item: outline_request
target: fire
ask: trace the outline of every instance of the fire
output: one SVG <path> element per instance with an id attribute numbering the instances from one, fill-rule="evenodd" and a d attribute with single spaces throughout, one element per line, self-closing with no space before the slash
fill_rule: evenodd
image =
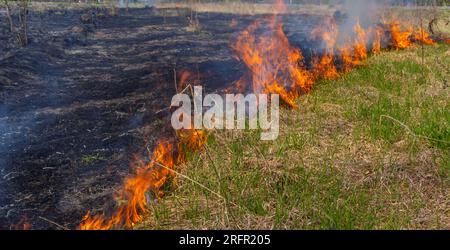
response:
<path id="1" fill-rule="evenodd" d="M 361 65 L 364 60 L 368 58 L 368 53 L 366 45 L 368 41 L 368 31 L 364 30 L 360 25 L 358 21 L 354 26 L 354 30 L 355 36 L 354 41 L 344 45 L 337 47 L 341 55 L 342 61 L 342 66 L 344 73 L 349 71 L 356 66 Z"/>
<path id="2" fill-rule="evenodd" d="M 421 28 L 415 29 L 410 25 L 405 32 L 400 30 L 400 25 L 398 21 L 395 20 L 390 23 L 390 29 L 393 46 L 397 49 L 405 49 L 413 46 L 415 42 L 420 43 L 426 45 L 433 45 L 437 42 L 432 38 L 428 32 Z"/>
<path id="3" fill-rule="evenodd" d="M 340 75 L 336 62 L 343 63 L 339 69 L 346 72 L 362 63 L 368 56 L 370 46 L 372 53 L 376 54 L 389 45 L 397 49 L 403 49 L 413 46 L 414 42 L 420 41 L 424 44 L 435 44 L 434 40 L 423 30 L 413 31 L 412 26 L 403 32 L 398 22 L 394 20 L 389 24 L 387 29 L 381 25 L 374 28 L 365 29 L 357 22 L 354 27 L 354 39 L 349 39 L 347 44 L 336 44 L 339 34 L 337 25 L 333 19 L 326 19 L 323 26 L 312 31 L 311 36 L 322 39 L 325 45 L 324 52 L 321 58 L 314 58 L 312 67 L 309 71 L 304 64 L 304 60 L 301 50 L 292 46 L 283 30 L 283 23 L 275 14 L 270 18 L 265 19 L 253 23 L 240 34 L 232 45 L 238 59 L 244 63 L 249 72 L 235 82 L 233 91 L 243 91 L 251 89 L 255 93 L 268 93 L 279 94 L 284 103 L 293 108 L 297 107 L 296 100 L 301 94 L 309 92 L 317 79 L 335 79 Z M 131 227 L 143 219 L 143 216 L 149 213 L 148 204 L 163 197 L 166 190 L 175 187 L 175 167 L 186 161 L 185 150 L 200 150 L 207 140 L 207 136 L 204 131 L 192 130 L 177 130 L 178 143 L 165 140 L 160 140 L 151 154 L 151 162 L 146 162 L 138 157 L 131 163 L 136 172 L 125 180 L 122 188 L 115 196 L 117 203 L 116 210 L 110 215 L 103 214 L 91 216 L 90 211 L 85 215 L 82 222 L 79 226 L 80 229 L 108 229 L 124 227 Z M 180 76 L 178 88 L 181 90 L 193 75 L 185 70 Z M 281 13 L 285 11 L 284 3 L 278 0 L 275 13 Z M 339 52 L 336 56 L 335 51 Z"/>
<path id="4" fill-rule="evenodd" d="M 316 79 L 322 78 L 325 79 L 335 79 L 339 77 L 339 74 L 334 64 L 334 60 L 333 53 L 334 55 L 334 50 L 330 50 L 332 51 L 325 51 L 325 53 L 321 59 L 320 60 L 316 59 L 315 58 L 314 67 L 314 75 Z"/>
<path id="5" fill-rule="evenodd" d="M 190 71 L 184 70 L 180 72 L 179 77 L 179 81 L 177 87 L 179 91 L 181 91 L 187 86 L 188 82 L 188 80 L 192 77 L 192 73 Z"/>
<path id="6" fill-rule="evenodd" d="M 431 38 L 429 33 L 428 33 L 424 30 L 421 28 L 420 28 L 412 34 L 414 40 L 418 41 L 426 45 L 433 45 L 437 43 Z"/>
<path id="7" fill-rule="evenodd" d="M 355 59 L 358 61 L 358 65 L 361 61 L 366 60 L 368 55 L 367 52 L 366 46 L 367 40 L 367 32 L 360 26 L 359 22 L 357 22 L 354 27 L 355 35 L 356 33 L 356 38 L 354 46 Z"/>
<path id="8" fill-rule="evenodd" d="M 23 216 L 18 223 L 10 225 L 10 229 L 15 230 L 29 230 L 31 229 L 31 225 L 28 221 L 28 218 L 25 216 Z"/>
<path id="9" fill-rule="evenodd" d="M 325 44 L 325 50 L 323 55 L 321 59 L 315 58 L 313 60 L 313 74 L 315 79 L 321 79 L 319 78 L 328 79 L 336 79 L 339 75 L 339 74 L 334 64 L 334 49 L 338 35 L 338 28 L 336 22 L 330 17 L 325 19 L 324 24 L 314 29 L 311 33 L 312 38 L 316 39 L 319 38 L 323 40 Z"/>
<path id="10" fill-rule="evenodd" d="M 284 103 L 291 107 L 296 108 L 296 99 L 300 94 L 309 92 L 315 81 L 319 79 L 336 79 L 340 74 L 337 68 L 335 50 L 339 52 L 342 71 L 347 72 L 353 68 L 362 64 L 368 57 L 369 52 L 376 54 L 389 45 L 389 39 L 392 46 L 397 49 L 403 49 L 411 47 L 417 41 L 427 44 L 435 44 L 434 40 L 424 30 L 413 31 L 412 25 L 405 31 L 401 29 L 399 22 L 394 19 L 388 26 L 390 35 L 388 39 L 383 26 L 379 25 L 365 29 L 357 21 L 354 27 L 354 39 L 348 39 L 347 43 L 337 45 L 337 39 L 339 35 L 339 30 L 335 21 L 329 17 L 318 27 L 311 32 L 311 38 L 320 38 L 325 44 L 323 56 L 313 58 L 312 70 L 305 69 L 301 50 L 290 45 L 288 40 L 283 30 L 283 25 L 279 18 L 274 14 L 269 21 L 265 20 L 254 23 L 241 33 L 232 47 L 236 51 L 238 60 L 244 62 L 250 73 L 244 76 L 234 84 L 234 89 L 238 86 L 240 91 L 247 88 L 245 86 L 251 85 L 252 92 L 259 93 L 270 93 L 279 94 Z M 283 13 L 285 9 L 283 1 L 277 1 L 276 13 Z M 264 26 L 268 21 L 268 25 Z"/>
<path id="11" fill-rule="evenodd" d="M 160 140 L 152 153 L 151 162 L 146 163 L 138 157 L 133 161 L 132 165 L 135 170 L 135 174 L 125 179 L 122 189 L 117 193 L 115 198 L 118 203 L 118 207 L 111 216 L 101 215 L 91 216 L 90 211 L 85 215 L 82 222 L 78 227 L 83 230 L 106 230 L 114 228 L 119 228 L 123 226 L 130 228 L 143 219 L 143 216 L 149 212 L 148 208 L 148 204 L 163 197 L 165 193 L 164 186 L 174 179 L 175 175 L 174 169 L 176 165 L 185 161 L 184 153 L 185 147 L 191 150 L 198 150 L 206 141 L 206 136 L 204 132 L 195 130 L 181 130 L 176 132 L 180 137 L 180 143 L 173 143 L 166 140 Z"/>
<path id="12" fill-rule="evenodd" d="M 401 31 L 400 25 L 398 21 L 395 20 L 391 22 L 390 27 L 391 37 L 393 45 L 396 49 L 403 49 L 411 47 L 413 44 L 411 40 L 410 39 L 410 35 L 411 37 L 413 31 L 412 27 L 409 27 L 407 31 Z"/>
<path id="13" fill-rule="evenodd" d="M 207 139 L 207 136 L 205 132 L 201 130 L 197 130 L 192 129 L 188 130 L 177 130 L 177 135 L 180 140 L 178 146 L 181 149 L 185 145 L 188 149 L 193 151 L 201 149 Z M 182 162 L 184 160 L 179 159 L 179 162 Z M 183 154 L 179 154 L 179 156 L 184 156 Z"/>
<path id="14" fill-rule="evenodd" d="M 300 50 L 291 46 L 283 30 L 283 25 L 275 14 L 270 20 L 265 20 L 262 22 L 256 22 L 251 25 L 240 35 L 232 46 L 238 55 L 239 60 L 243 61 L 251 73 L 250 79 L 251 83 L 246 82 L 246 75 L 237 82 L 240 83 L 251 84 L 253 93 L 274 93 L 279 94 L 281 99 L 288 105 L 295 108 L 296 107 L 295 100 L 300 93 L 307 92 L 311 89 L 313 83 L 311 73 L 305 69 L 302 63 L 303 57 Z M 284 6 L 280 1 L 277 5 L 277 13 L 284 11 Z M 262 36 L 258 36 L 259 32 L 263 32 Z M 262 27 L 265 23 L 267 27 Z"/>
<path id="15" fill-rule="evenodd" d="M 373 37 L 372 46 L 372 52 L 373 54 L 377 54 L 380 53 L 381 49 L 381 41 L 383 36 L 383 32 L 382 28 L 378 27 L 377 26 L 374 30 L 375 33 Z"/>

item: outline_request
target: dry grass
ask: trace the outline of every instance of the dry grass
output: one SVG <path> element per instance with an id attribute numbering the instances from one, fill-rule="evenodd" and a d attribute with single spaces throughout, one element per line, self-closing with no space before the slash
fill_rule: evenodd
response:
<path id="1" fill-rule="evenodd" d="M 429 27 L 428 27 L 431 20 L 436 19 L 437 21 L 433 27 L 437 33 L 436 35 L 438 35 L 446 37 L 450 37 L 450 11 L 448 8 L 438 7 L 406 8 L 400 8 L 387 8 L 383 10 L 385 16 L 394 17 L 398 19 L 406 22 L 417 27 L 422 27 L 423 29 L 428 31 Z"/>
<path id="2" fill-rule="evenodd" d="M 235 2 L 231 2 L 229 3 L 158 3 L 156 8 L 189 8 L 197 12 L 216 12 L 225 13 L 242 14 L 249 15 L 266 14 L 275 13 L 275 8 L 273 4 L 258 4 Z M 297 5 L 295 6 L 289 6 L 287 13 L 298 14 L 332 14 L 338 7 L 327 5 Z"/>

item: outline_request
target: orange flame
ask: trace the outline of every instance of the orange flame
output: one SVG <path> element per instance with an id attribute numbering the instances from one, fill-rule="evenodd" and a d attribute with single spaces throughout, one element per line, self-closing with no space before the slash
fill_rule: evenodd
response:
<path id="1" fill-rule="evenodd" d="M 437 43 L 431 38 L 429 33 L 428 33 L 424 30 L 421 28 L 420 27 L 417 31 L 413 32 L 413 34 L 412 35 L 415 40 L 420 42 L 426 45 L 433 45 Z"/>
<path id="2" fill-rule="evenodd" d="M 411 40 L 410 39 L 410 35 L 411 37 L 413 31 L 412 27 L 409 27 L 407 31 L 401 31 L 400 25 L 398 21 L 395 20 L 391 22 L 390 27 L 391 37 L 393 45 L 396 49 L 403 49 L 411 47 L 413 44 Z"/>
<path id="3" fill-rule="evenodd" d="M 335 79 L 339 77 L 339 74 L 334 64 L 333 56 L 334 52 L 334 50 L 330 50 L 329 52 L 328 49 L 320 60 L 316 59 L 315 60 L 313 64 L 314 70 L 314 77 L 317 79 Z"/>
<path id="4" fill-rule="evenodd" d="M 313 60 L 313 74 L 315 79 L 321 79 L 319 78 L 328 79 L 336 79 L 339 75 L 339 74 L 334 64 L 333 56 L 334 58 L 334 49 L 336 41 L 338 34 L 338 30 L 336 22 L 330 17 L 325 19 L 324 24 L 314 29 L 311 33 L 312 38 L 321 38 L 325 43 L 325 50 L 324 54 L 321 59 L 315 58 Z"/>
<path id="5" fill-rule="evenodd" d="M 152 162 L 146 163 L 138 158 L 133 161 L 133 166 L 136 170 L 135 174 L 125 179 L 123 187 L 116 195 L 116 201 L 118 201 L 118 207 L 112 216 L 101 215 L 91 216 L 89 211 L 84 217 L 82 222 L 80 223 L 79 228 L 85 230 L 105 230 L 115 228 L 120 228 L 121 226 L 132 227 L 138 222 L 142 220 L 143 216 L 148 213 L 148 203 L 154 199 L 158 199 L 164 197 L 164 185 L 169 183 L 175 176 L 174 167 L 184 161 L 184 150 L 183 146 L 191 150 L 198 150 L 206 142 L 206 136 L 203 131 L 191 130 L 180 130 L 176 133 L 180 135 L 180 141 L 177 145 L 166 140 L 160 140 L 152 154 Z"/>
<path id="6" fill-rule="evenodd" d="M 360 26 L 359 22 L 357 22 L 354 27 L 354 30 L 356 34 L 356 38 L 354 46 L 355 54 L 355 58 L 358 62 L 358 64 L 362 61 L 368 58 L 366 46 L 368 36 L 366 31 Z"/>
<path id="7" fill-rule="evenodd" d="M 182 91 L 188 84 L 189 79 L 192 77 L 192 73 L 190 71 L 184 70 L 180 72 L 179 77 L 179 82 L 177 87 L 178 89 L 178 91 Z"/>
<path id="8" fill-rule="evenodd" d="M 303 57 L 300 50 L 291 46 L 283 30 L 283 25 L 277 18 L 275 13 L 268 24 L 269 31 L 265 30 L 263 35 L 258 37 L 257 32 L 261 30 L 261 22 L 256 22 L 251 25 L 245 30 L 240 35 L 232 46 L 236 52 L 239 59 L 243 61 L 251 73 L 251 82 L 253 93 L 274 93 L 279 94 L 281 99 L 288 105 L 295 108 L 296 107 L 295 100 L 301 92 L 308 92 L 311 88 L 313 83 L 311 74 L 304 68 L 302 63 Z M 280 1 L 277 5 L 277 13 L 284 12 L 284 6 Z M 244 77 L 237 82 L 249 84 Z"/>
<path id="9" fill-rule="evenodd" d="M 368 32 L 362 28 L 358 22 L 354 25 L 355 38 L 353 43 L 346 44 L 337 48 L 341 54 L 343 66 L 343 71 L 346 72 L 350 71 L 354 67 L 360 65 L 368 56 L 368 52 L 366 46 L 368 39 Z"/>
<path id="10" fill-rule="evenodd" d="M 31 229 L 31 225 L 28 221 L 28 218 L 25 216 L 23 216 L 18 223 L 14 224 L 13 223 L 10 227 L 11 230 L 29 230 Z"/>
<path id="11" fill-rule="evenodd" d="M 372 52 L 373 54 L 377 54 L 380 53 L 381 49 L 381 42 L 382 38 L 384 38 L 383 32 L 382 28 L 378 27 L 377 26 L 374 30 L 375 33 L 373 38 L 372 45 Z"/>

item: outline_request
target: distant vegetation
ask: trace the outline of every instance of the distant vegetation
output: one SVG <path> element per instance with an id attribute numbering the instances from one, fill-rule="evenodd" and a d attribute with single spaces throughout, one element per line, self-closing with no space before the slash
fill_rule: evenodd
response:
<path id="1" fill-rule="evenodd" d="M 25 46 L 28 42 L 28 24 L 27 26 L 28 11 L 30 0 L 21 0 L 12 2 L 7 0 L 2 0 L 6 11 L 6 17 L 9 27 L 10 31 L 13 35 L 20 46 Z"/>

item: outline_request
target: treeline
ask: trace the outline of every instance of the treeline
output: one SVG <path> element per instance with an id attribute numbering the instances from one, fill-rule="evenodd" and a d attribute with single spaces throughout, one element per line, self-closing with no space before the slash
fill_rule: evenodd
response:
<path id="1" fill-rule="evenodd" d="M 272 3 L 276 0 L 128 0 L 131 3 L 135 3 L 139 2 L 144 3 L 180 3 L 184 2 L 193 3 L 210 3 L 217 2 L 221 3 L 225 2 L 234 3 L 238 2 L 247 3 Z M 450 6 L 450 0 L 373 0 L 382 4 L 391 5 L 406 6 L 410 5 L 423 6 Z M 288 4 L 317 4 L 321 5 L 332 4 L 342 4 L 348 1 L 365 1 L 363 0 L 283 0 Z M 33 2 L 85 2 L 94 3 L 117 2 L 125 2 L 126 0 L 30 0 Z M 15 0 L 9 0 L 13 2 Z"/>
<path id="2" fill-rule="evenodd" d="M 408 5 L 412 6 L 416 5 L 417 6 L 449 6 L 450 0 L 372 0 L 381 4 L 389 5 L 408 6 Z M 238 2 L 247 3 L 272 3 L 276 0 L 160 0 L 155 2 L 160 2 L 175 3 L 179 2 L 202 3 L 210 3 L 217 2 L 224 3 L 222 2 L 234 3 Z M 288 4 L 314 4 L 325 5 L 329 4 L 333 5 L 338 4 L 342 4 L 348 1 L 365 1 L 363 0 L 283 0 Z"/>

